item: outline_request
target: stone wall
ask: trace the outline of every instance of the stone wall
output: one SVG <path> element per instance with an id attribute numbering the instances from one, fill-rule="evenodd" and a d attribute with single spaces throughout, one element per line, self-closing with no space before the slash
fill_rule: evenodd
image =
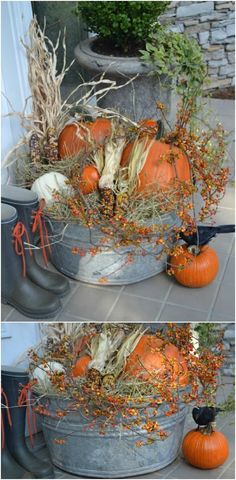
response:
<path id="1" fill-rule="evenodd" d="M 223 375 L 232 376 L 236 375 L 235 374 L 235 325 L 230 323 L 228 323 L 224 328 L 224 349 L 225 359 L 224 363 L 222 367 L 222 371 Z"/>
<path id="2" fill-rule="evenodd" d="M 207 65 L 208 75 L 211 81 L 210 88 L 224 88 L 235 84 L 235 9 L 235 4 L 233 1 L 229 2 L 219 1 L 203 1 L 199 2 L 185 1 L 173 1 L 166 12 L 162 17 L 162 23 L 171 22 L 172 25 L 171 30 L 185 34 L 196 39 L 202 47 L 204 55 Z"/>

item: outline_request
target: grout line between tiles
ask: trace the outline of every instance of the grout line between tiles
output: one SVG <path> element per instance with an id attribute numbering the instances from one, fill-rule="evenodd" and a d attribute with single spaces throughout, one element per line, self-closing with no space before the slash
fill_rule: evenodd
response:
<path id="1" fill-rule="evenodd" d="M 164 300 L 158 299 L 151 297 L 147 297 L 143 295 L 139 295 L 134 293 L 127 293 L 125 292 L 122 294 L 128 296 L 133 297 L 140 298 L 140 299 L 152 301 L 158 303 L 163 303 Z M 172 287 L 172 285 L 170 285 L 167 292 L 169 292 L 169 288 L 170 290 Z M 165 299 L 167 295 L 167 293 L 164 298 Z"/>
<path id="2" fill-rule="evenodd" d="M 123 286 L 117 296 L 109 310 L 106 316 L 105 317 L 104 321 L 106 322 L 108 319 L 113 310 L 119 299 L 121 295 L 121 294 L 125 288 L 125 286 Z"/>
<path id="3" fill-rule="evenodd" d="M 165 303 L 165 307 L 167 305 L 178 307 L 182 307 L 181 308 L 190 310 L 197 311 L 201 313 L 205 313 L 204 314 L 208 313 L 208 309 L 206 310 L 201 310 L 197 308 L 193 308 L 193 307 L 187 305 L 179 304 L 172 302 L 166 301 Z"/>
<path id="4" fill-rule="evenodd" d="M 12 313 L 14 311 L 14 307 L 12 307 L 10 311 L 9 311 L 4 319 L 4 321 L 1 317 L 1 322 L 5 323 L 3 322 L 7 321 L 8 318 Z"/>
<path id="5" fill-rule="evenodd" d="M 171 476 L 177 468 L 179 468 L 180 465 L 183 460 L 180 453 L 179 452 L 178 460 L 178 464 L 174 466 L 172 470 L 171 470 L 164 476 L 163 477 L 164 479 L 171 478 Z"/>
<path id="6" fill-rule="evenodd" d="M 63 305 L 63 311 L 65 308 L 68 304 L 72 297 L 81 286 L 79 283 L 70 293 L 66 298 L 65 303 Z"/>
<path id="7" fill-rule="evenodd" d="M 115 285 L 103 284 L 95 284 L 84 282 L 80 282 L 79 285 L 82 286 L 93 289 L 111 291 L 115 291 L 111 289 L 113 288 L 111 287 L 119 287 L 119 285 Z M 117 289 L 118 293 L 122 287 L 123 289 L 123 286 L 120 286 L 120 289 Z M 126 286 L 125 284 L 124 286 Z"/>
<path id="8" fill-rule="evenodd" d="M 222 474 L 223 476 L 225 472 L 233 465 L 234 461 L 234 459 L 232 459 L 230 463 L 225 465 L 225 467 L 223 467 L 221 473 L 220 471 L 220 476 L 216 477 L 219 479 L 222 478 Z"/>
<path id="9" fill-rule="evenodd" d="M 228 259 L 223 270 L 222 269 L 222 274 L 221 278 L 222 282 L 221 282 L 218 284 L 217 285 L 216 291 L 212 301 L 206 321 L 209 322 L 211 319 L 211 315 L 213 314 L 213 310 L 216 302 L 219 291 L 223 283 L 223 280 L 228 264 L 230 260 L 230 255 L 229 253 Z"/>
<path id="10" fill-rule="evenodd" d="M 163 311 L 166 304 L 166 302 L 171 291 L 173 287 L 173 282 L 169 287 L 167 292 L 162 303 L 161 302 L 161 307 L 159 312 L 155 318 L 154 321 L 155 322 L 159 321 L 161 315 Z"/>
<path id="11" fill-rule="evenodd" d="M 235 243 L 234 239 L 235 241 L 235 237 L 234 236 L 231 247 L 229 254 L 229 257 L 231 257 L 234 250 Z"/>
<path id="12" fill-rule="evenodd" d="M 80 288 L 80 284 L 78 284 L 68 295 L 66 298 L 65 303 L 62 304 L 62 310 L 58 313 L 53 321 L 57 321 L 59 317 L 63 312 L 65 314 L 68 313 L 70 312 L 66 312 L 66 308 L 69 302 L 76 291 Z"/>
<path id="13" fill-rule="evenodd" d="M 88 322 L 97 323 L 97 322 L 96 320 L 87 318 L 82 316 L 78 316 L 78 317 L 74 315 L 67 312 L 66 315 L 70 316 L 72 318 L 68 320 L 63 320 L 66 322 L 70 322 L 70 320 L 80 322 L 80 321 L 84 321 Z M 99 323 L 100 323 L 100 321 L 98 322 Z"/>

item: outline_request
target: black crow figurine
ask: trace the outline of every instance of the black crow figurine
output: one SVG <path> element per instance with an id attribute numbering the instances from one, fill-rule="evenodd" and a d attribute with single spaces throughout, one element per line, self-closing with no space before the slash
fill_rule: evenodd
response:
<path id="1" fill-rule="evenodd" d="M 194 420 L 199 427 L 207 426 L 210 423 L 215 421 L 216 416 L 219 412 L 224 411 L 221 409 L 216 407 L 212 407 L 204 406 L 202 407 L 194 407 L 192 411 L 192 415 Z"/>
<path id="2" fill-rule="evenodd" d="M 203 246 L 209 243 L 213 237 L 214 238 L 217 234 L 226 233 L 231 233 L 235 232 L 235 225 L 231 224 L 233 225 L 222 225 L 214 227 L 215 226 L 197 226 L 197 231 L 193 233 L 188 235 L 187 233 L 180 232 L 180 236 L 189 246 L 196 245 Z"/>

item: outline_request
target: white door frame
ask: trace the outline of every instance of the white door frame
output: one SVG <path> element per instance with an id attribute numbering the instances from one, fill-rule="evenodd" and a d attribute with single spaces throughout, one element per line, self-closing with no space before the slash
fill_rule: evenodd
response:
<path id="1" fill-rule="evenodd" d="M 23 40 L 29 28 L 29 24 L 32 18 L 32 9 L 30 1 L 1 1 L 1 8 L 1 78 L 2 86 L 1 90 L 11 103 L 15 111 L 22 112 L 24 108 L 26 98 L 30 96 L 30 91 L 27 78 L 28 72 L 27 62 L 24 48 L 21 42 L 21 37 Z M 2 117 L 1 128 L 1 163 L 6 155 L 14 146 L 24 134 L 18 116 L 11 116 L 9 117 Z M 11 107 L 2 94 L 2 116 L 11 112 Z M 7 168 L 1 168 L 2 179 L 2 183 L 7 183 L 9 180 L 9 172 Z M 29 104 L 27 113 L 29 113 L 30 106 Z"/>

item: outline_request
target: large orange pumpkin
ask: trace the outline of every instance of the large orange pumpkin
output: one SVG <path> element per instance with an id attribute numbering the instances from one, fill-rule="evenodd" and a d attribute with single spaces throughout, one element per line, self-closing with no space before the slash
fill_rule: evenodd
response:
<path id="1" fill-rule="evenodd" d="M 110 119 L 101 118 L 97 118 L 94 122 L 90 122 L 84 123 L 85 122 L 75 123 L 69 124 L 64 127 L 59 136 L 58 143 L 59 156 L 62 159 L 66 157 L 74 156 L 81 152 L 82 150 L 86 150 L 88 147 L 88 141 L 89 137 L 97 144 L 103 144 L 106 138 L 110 136 L 112 132 L 112 127 Z"/>
<path id="2" fill-rule="evenodd" d="M 198 468 L 205 469 L 211 469 L 216 468 L 223 464 L 226 460 L 229 454 L 229 447 L 228 442 L 226 438 L 221 432 L 217 431 L 213 431 L 207 434 L 204 428 L 204 431 L 200 430 L 192 430 L 186 434 L 183 441 L 182 448 L 183 454 L 186 460 L 192 465 Z"/>
<path id="3" fill-rule="evenodd" d="M 189 163 L 185 154 L 175 146 L 156 140 L 155 140 L 151 146 L 144 165 L 139 175 L 139 180 L 136 192 L 155 191 L 158 187 L 163 188 L 167 187 L 170 182 L 176 178 L 182 181 L 191 181 L 191 176 Z M 129 158 L 133 147 L 133 143 L 129 143 L 125 149 L 122 156 L 121 165 L 126 166 L 129 162 Z M 147 149 L 150 144 L 151 139 L 147 143 Z"/>
<path id="4" fill-rule="evenodd" d="M 199 253 L 197 254 L 192 253 L 190 247 L 184 244 L 183 248 L 183 252 L 176 256 L 172 256 L 170 259 L 170 264 L 174 271 L 174 275 L 177 281 L 183 285 L 187 287 L 194 288 L 199 288 L 207 285 L 212 282 L 215 278 L 218 272 L 219 268 L 219 262 L 218 257 L 216 253 L 212 248 L 207 245 L 199 247 Z"/>
<path id="5" fill-rule="evenodd" d="M 73 369 L 72 370 L 72 376 L 77 377 L 85 376 L 87 372 L 89 363 L 90 363 L 91 359 L 92 358 L 88 355 L 84 355 L 77 360 L 75 365 Z"/>
<path id="6" fill-rule="evenodd" d="M 163 341 L 152 335 L 144 334 L 135 348 L 128 358 L 125 368 L 125 372 L 129 375 L 148 380 L 152 378 L 155 379 L 164 379 L 167 369 L 171 372 L 171 380 L 181 386 L 186 386 L 188 382 L 188 371 L 186 362 L 176 346 L 170 343 L 165 345 Z"/>

